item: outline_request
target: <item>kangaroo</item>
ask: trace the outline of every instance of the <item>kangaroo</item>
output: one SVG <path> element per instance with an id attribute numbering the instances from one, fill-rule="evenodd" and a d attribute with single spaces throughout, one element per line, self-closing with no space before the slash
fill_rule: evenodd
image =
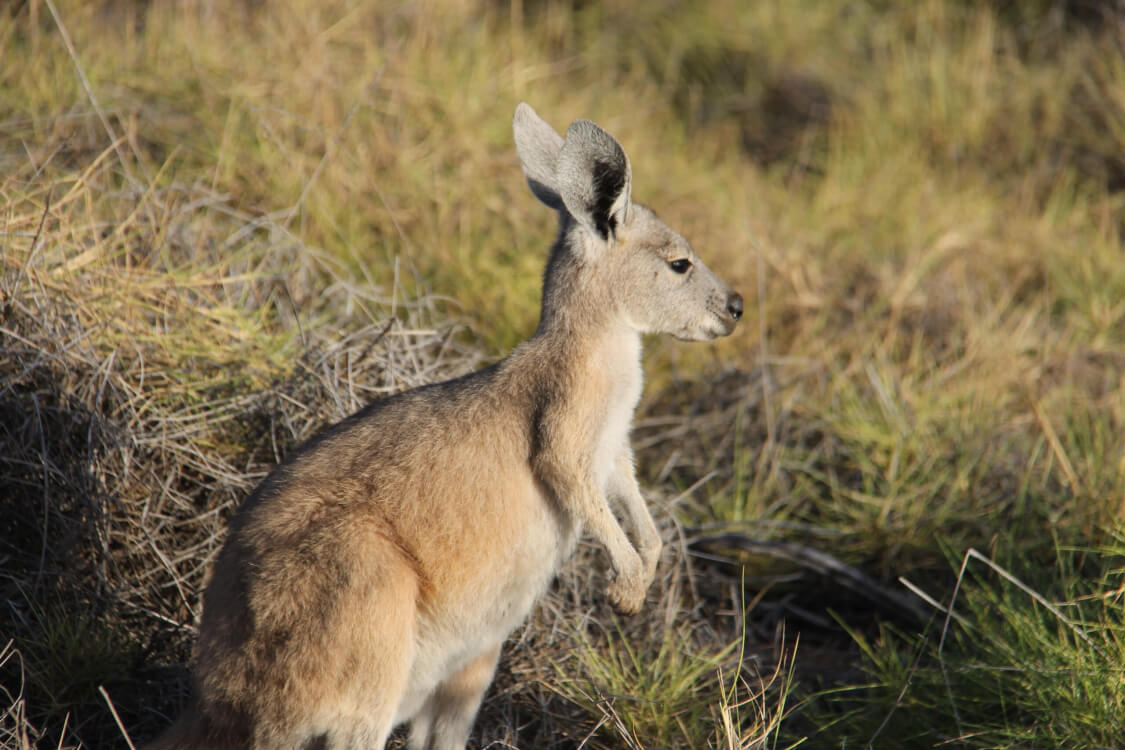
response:
<path id="1" fill-rule="evenodd" d="M 463 749 L 505 638 L 523 622 L 585 531 L 606 547 L 615 575 L 606 592 L 613 608 L 627 615 L 640 611 L 663 545 L 637 484 L 628 434 L 642 388 L 642 333 L 667 333 L 684 340 L 710 340 L 731 333 L 743 311 L 743 299 L 707 268 L 686 241 L 648 209 L 631 201 L 631 165 L 618 141 L 589 120 L 577 120 L 562 137 L 523 102 L 513 116 L 515 144 L 528 184 L 539 200 L 559 213 L 559 230 L 544 273 L 541 320 L 535 335 L 493 366 L 456 379 L 409 390 L 372 404 L 301 445 L 261 483 L 237 511 L 206 591 L 195 668 L 195 698 L 180 720 L 149 748 L 288 750 L 312 747 L 382 749 L 395 726 L 409 721 L 411 750 Z"/>

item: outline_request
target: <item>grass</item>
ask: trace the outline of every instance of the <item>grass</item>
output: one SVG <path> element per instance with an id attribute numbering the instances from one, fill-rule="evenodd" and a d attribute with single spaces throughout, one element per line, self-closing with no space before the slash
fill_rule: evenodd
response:
<path id="1" fill-rule="evenodd" d="M 97 689 L 103 685 L 137 738 L 151 735 L 181 703 L 201 585 L 230 510 L 278 457 L 317 429 L 381 394 L 462 372 L 499 355 L 535 329 L 540 272 L 555 222 L 526 191 L 510 142 L 510 112 L 525 98 L 556 126 L 590 116 L 619 136 L 632 158 L 636 198 L 657 208 L 747 300 L 747 318 L 735 337 L 705 347 L 650 341 L 650 384 L 636 433 L 640 464 L 670 549 L 647 616 L 614 626 L 599 598 L 598 552 L 586 549 L 508 652 L 479 733 L 520 747 L 842 747 L 847 746 L 1120 747 L 1120 585 L 1125 498 L 1125 94 L 1122 17 L 1083 3 L 852 2 L 474 3 L 274 0 L 258 3 L 95 3 L 25 0 L 0 16 L 0 234 L 0 585 L 5 593 L 2 747 L 112 745 L 121 735 Z M 905 595 L 900 576 L 931 598 L 929 622 L 854 593 L 800 555 L 706 554 L 694 541 L 717 527 L 763 542 L 801 545 L 865 574 L 873 586 Z"/>
<path id="2" fill-rule="evenodd" d="M 637 642 L 616 623 L 614 629 L 596 640 L 583 633 L 576 636 L 575 659 L 556 663 L 555 689 L 567 700 L 576 704 L 598 719 L 583 741 L 592 746 L 643 748 L 647 746 L 741 748 L 760 747 L 776 737 L 786 713 L 785 701 L 791 690 L 791 657 L 795 650 L 786 652 L 766 676 L 748 669 L 745 650 L 737 639 L 719 647 L 710 632 L 703 640 L 682 626 L 669 628 L 659 635 L 656 649 Z M 746 677 L 738 673 L 747 668 Z"/>
<path id="3" fill-rule="evenodd" d="M 855 635 L 868 660 L 871 684 L 834 694 L 831 701 L 840 709 L 831 724 L 836 735 L 872 744 L 885 737 L 920 745 L 954 742 L 967 747 L 1112 747 L 1119 743 L 1125 700 L 1120 680 L 1124 670 L 1122 646 L 1120 540 L 1098 550 L 1059 549 L 1053 576 L 1038 568 L 1029 570 L 1052 596 L 1052 601 L 972 548 L 962 562 L 955 605 L 925 633 L 903 633 L 890 628 L 880 631 L 877 642 Z M 859 702 L 879 704 L 879 711 L 855 707 Z"/>
<path id="4" fill-rule="evenodd" d="M 636 742 L 639 736 L 661 746 L 678 743 L 687 746 L 701 746 L 707 739 L 702 733 L 706 726 L 702 715 L 708 704 L 700 699 L 701 688 L 708 685 L 712 674 L 718 673 L 733 644 L 714 654 L 699 654 L 693 646 L 689 634 L 674 631 L 665 633 L 658 647 L 652 654 L 635 644 L 619 628 L 607 636 L 600 647 L 586 636 L 578 637 L 575 649 L 579 666 L 559 664 L 557 680 L 564 695 L 576 700 L 594 715 L 600 709 L 617 720 L 619 739 Z"/>

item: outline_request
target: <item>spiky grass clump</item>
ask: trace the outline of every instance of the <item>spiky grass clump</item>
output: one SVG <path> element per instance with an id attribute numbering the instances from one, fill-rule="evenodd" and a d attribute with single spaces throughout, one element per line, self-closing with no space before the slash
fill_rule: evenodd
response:
<path id="1" fill-rule="evenodd" d="M 1120 728 L 1125 720 L 1125 652 L 1122 648 L 1121 561 L 1125 556 L 1119 539 L 1101 549 L 1059 548 L 1054 568 L 1024 567 L 1029 580 L 1022 579 L 972 548 L 961 561 L 955 594 L 947 606 L 941 606 L 929 628 L 920 635 L 886 627 L 875 639 L 855 635 L 867 658 L 871 684 L 832 694 L 829 703 L 836 711 L 820 716 L 834 739 L 820 744 L 837 747 L 839 739 L 878 746 L 883 736 L 920 745 L 955 743 L 962 747 L 1005 748 L 1113 747 L 1120 743 Z"/>
<path id="2" fill-rule="evenodd" d="M 0 630 L 17 641 L 22 677 L 21 695 L 44 734 L 22 729 L 32 740 L 105 746 L 114 735 L 98 688 L 103 686 L 129 709 L 124 718 L 144 735 L 178 702 L 158 666 L 183 664 L 190 652 L 203 578 L 221 542 L 228 512 L 290 447 L 378 395 L 464 372 L 480 359 L 457 344 L 450 325 L 438 322 L 430 300 L 358 284 L 324 253 L 301 242 L 278 220 L 246 213 L 206 186 L 180 182 L 174 157 L 142 182 L 143 165 L 116 150 L 92 151 L 65 131 L 32 147 L 56 153 L 66 145 L 68 160 L 26 161 L 7 175 L 0 189 L 8 196 L 0 300 L 0 516 L 3 520 L 4 608 Z M 8 653 L 4 671 L 13 673 L 18 663 Z"/>
<path id="3" fill-rule="evenodd" d="M 791 713 L 796 645 L 781 630 L 763 643 L 749 633 L 743 612 L 742 586 L 736 581 L 699 575 L 684 535 L 664 509 L 656 512 L 669 543 L 642 617 L 618 618 L 608 612 L 602 591 L 606 580 L 604 551 L 585 543 L 534 614 L 527 628 L 506 646 L 501 672 L 483 710 L 484 736 L 502 738 L 518 747 L 567 748 L 577 747 L 642 749 L 655 747 L 760 748 L 777 744 L 785 718 Z"/>
<path id="4" fill-rule="evenodd" d="M 786 713 L 786 702 L 792 689 L 792 658 L 796 651 L 781 650 L 780 658 L 769 665 L 770 674 L 761 674 L 757 658 L 748 658 L 738 639 L 718 638 L 710 631 L 702 639 L 683 623 L 639 638 L 616 623 L 614 629 L 594 637 L 581 633 L 576 638 L 574 659 L 556 662 L 555 688 L 561 696 L 585 709 L 585 716 L 598 718 L 592 727 L 586 718 L 582 741 L 592 747 L 624 747 L 639 750 L 649 747 L 727 748 L 740 750 L 765 747 L 776 740 Z M 652 638 L 659 644 L 655 651 L 645 644 Z"/>

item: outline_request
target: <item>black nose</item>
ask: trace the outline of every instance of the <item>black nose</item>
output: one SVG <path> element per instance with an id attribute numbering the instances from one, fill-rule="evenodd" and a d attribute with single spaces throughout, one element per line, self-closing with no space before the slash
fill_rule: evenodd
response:
<path id="1" fill-rule="evenodd" d="M 743 300 L 740 294 L 736 292 L 732 292 L 727 302 L 727 310 L 734 320 L 739 320 L 743 312 Z"/>

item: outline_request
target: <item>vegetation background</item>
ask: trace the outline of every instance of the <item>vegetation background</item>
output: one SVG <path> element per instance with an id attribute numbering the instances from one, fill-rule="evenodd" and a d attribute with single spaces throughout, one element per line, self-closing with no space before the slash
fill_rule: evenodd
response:
<path id="1" fill-rule="evenodd" d="M 747 297 L 746 320 L 733 337 L 710 346 L 650 341 L 649 383 L 635 435 L 645 484 L 669 546 L 645 615 L 616 619 L 603 601 L 605 559 L 584 546 L 525 630 L 514 636 L 476 727 L 474 746 L 536 748 L 968 747 L 997 748 L 1125 747 L 1125 254 L 1125 7 L 1115 0 L 645 2 L 557 0 L 14 0 L 0 8 L 0 748 L 113 747 L 154 736 L 182 706 L 201 586 L 232 508 L 290 447 L 374 397 L 469 370 L 498 357 L 536 327 L 539 279 L 555 220 L 526 190 L 510 138 L 510 113 L 525 98 L 556 127 L 589 116 L 617 135 L 633 158 L 635 197 L 655 208 Z"/>

